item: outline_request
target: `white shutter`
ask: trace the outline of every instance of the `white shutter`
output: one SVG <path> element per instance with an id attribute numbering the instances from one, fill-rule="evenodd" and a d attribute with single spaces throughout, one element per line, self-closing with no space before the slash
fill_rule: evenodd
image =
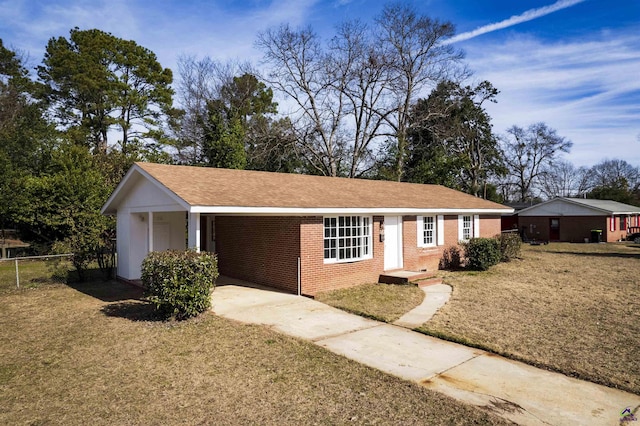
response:
<path id="1" fill-rule="evenodd" d="M 613 216 L 609 218 L 610 224 L 610 231 L 615 231 L 615 217 Z"/>
<path id="2" fill-rule="evenodd" d="M 474 238 L 479 238 L 480 236 L 480 220 L 479 215 L 474 215 L 473 218 L 473 234 Z"/>
<path id="3" fill-rule="evenodd" d="M 460 241 L 464 240 L 463 231 L 464 220 L 464 216 L 462 215 L 458 215 L 458 241 Z"/>
<path id="4" fill-rule="evenodd" d="M 422 216 L 417 216 L 417 221 L 416 219 L 417 227 L 417 246 L 419 247 L 423 247 L 424 245 L 424 217 Z"/>
<path id="5" fill-rule="evenodd" d="M 438 215 L 437 218 L 437 245 L 444 245 L 444 216 L 442 215 Z"/>

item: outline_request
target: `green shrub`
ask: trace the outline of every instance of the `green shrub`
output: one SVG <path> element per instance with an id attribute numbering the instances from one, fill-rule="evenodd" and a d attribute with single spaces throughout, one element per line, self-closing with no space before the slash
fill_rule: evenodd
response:
<path id="1" fill-rule="evenodd" d="M 501 262 L 508 262 L 515 258 L 519 257 L 521 253 L 521 249 L 522 241 L 518 233 L 503 233 L 495 236 L 499 243 L 501 255 Z"/>
<path id="2" fill-rule="evenodd" d="M 471 269 L 484 271 L 499 263 L 501 258 L 500 246 L 498 241 L 493 238 L 472 238 L 465 245 L 465 255 L 467 268 Z"/>
<path id="3" fill-rule="evenodd" d="M 439 263 L 439 269 L 444 269 L 451 270 L 460 269 L 461 265 L 461 251 L 459 246 L 450 246 L 444 250 L 442 257 Z"/>
<path id="4" fill-rule="evenodd" d="M 89 268 L 92 262 L 95 261 L 95 253 L 88 239 L 78 234 L 72 234 L 64 240 L 55 242 L 52 247 L 53 254 L 72 254 L 69 259 L 74 267 L 77 274 L 77 278 L 79 282 L 86 282 L 89 278 Z"/>
<path id="5" fill-rule="evenodd" d="M 198 315 L 211 307 L 211 293 L 215 285 L 215 280 L 218 276 L 216 256 L 207 252 L 199 253 L 192 251 L 164 251 L 162 252 L 151 252 L 144 260 L 142 266 L 142 281 L 146 288 L 148 300 L 155 304 L 157 313 L 165 318 L 173 318 L 179 320 L 186 319 Z"/>
<path id="6" fill-rule="evenodd" d="M 46 260 L 47 269 L 50 274 L 52 281 L 56 282 L 65 283 L 69 283 L 71 280 L 70 275 L 74 268 L 70 258 L 64 257 L 57 257 L 50 260 Z"/>

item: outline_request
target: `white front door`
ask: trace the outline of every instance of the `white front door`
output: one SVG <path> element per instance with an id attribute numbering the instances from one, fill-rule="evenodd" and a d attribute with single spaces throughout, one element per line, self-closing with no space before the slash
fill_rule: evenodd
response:
<path id="1" fill-rule="evenodd" d="M 384 219 L 384 270 L 388 270 L 401 269 L 403 266 L 402 243 L 402 216 L 385 216 Z"/>

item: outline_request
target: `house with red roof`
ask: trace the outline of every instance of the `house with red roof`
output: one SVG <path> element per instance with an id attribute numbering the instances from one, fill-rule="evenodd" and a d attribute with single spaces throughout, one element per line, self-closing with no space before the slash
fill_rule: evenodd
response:
<path id="1" fill-rule="evenodd" d="M 135 163 L 104 205 L 102 213 L 117 216 L 117 274 L 120 279 L 134 281 L 141 279 L 141 262 L 150 251 L 193 248 L 217 253 L 220 274 L 294 293 L 312 296 L 322 291 L 378 281 L 381 275 L 398 271 L 431 272 L 437 269 L 444 249 L 473 237 L 491 237 L 500 233 L 501 215 L 514 212 L 511 208 L 441 186 L 369 180 L 143 163 Z"/>

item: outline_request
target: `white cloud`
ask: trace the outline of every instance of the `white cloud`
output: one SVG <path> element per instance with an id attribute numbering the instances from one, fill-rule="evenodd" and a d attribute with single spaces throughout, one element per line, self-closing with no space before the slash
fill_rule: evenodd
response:
<path id="1" fill-rule="evenodd" d="M 536 19 L 555 12 L 575 5 L 583 2 L 587 0 L 558 0 L 557 2 L 551 5 L 528 10 L 522 14 L 513 16 L 505 20 L 483 26 L 471 31 L 459 34 L 447 40 L 446 43 L 447 44 L 468 40 L 484 34 L 513 26 L 522 23 Z"/>
<path id="2" fill-rule="evenodd" d="M 237 60 L 257 62 L 260 58 L 260 54 L 254 47 L 257 33 L 286 21 L 294 26 L 304 24 L 316 0 L 282 0 L 265 3 L 259 2 L 254 8 L 250 2 L 242 13 L 232 12 L 210 4 L 202 8 L 200 15 L 187 14 L 182 20 L 171 16 L 161 16 L 161 22 L 147 23 L 151 33 L 142 35 L 136 41 L 152 50 L 157 54 L 164 66 L 177 70 L 176 62 L 179 56 L 185 54 L 200 57 L 208 56 L 217 60 Z"/>
<path id="3" fill-rule="evenodd" d="M 76 26 L 82 29 L 96 28 L 112 33 L 119 37 L 133 39 L 140 35 L 134 4 L 125 0 L 75 1 L 60 1 L 54 2 L 40 1 L 18 1 L 10 0 L 0 3 L 0 21 L 4 33 L 3 38 L 7 44 L 30 53 L 31 59 L 39 63 L 43 56 L 48 40 L 53 37 L 68 37 L 69 31 Z"/>
<path id="4" fill-rule="evenodd" d="M 156 53 L 162 65 L 175 70 L 178 57 L 182 54 L 211 57 L 218 60 L 237 59 L 258 61 L 259 55 L 253 45 L 259 31 L 286 22 L 296 26 L 306 22 L 317 0 L 276 0 L 268 2 L 247 3 L 242 12 L 232 11 L 216 2 L 186 3 L 169 3 L 146 0 L 62 0 L 52 1 L 0 0 L 0 28 L 5 45 L 29 52 L 38 64 L 42 58 L 48 41 L 51 37 L 68 36 L 69 30 L 76 26 L 82 29 L 97 28 L 111 33 L 120 38 L 131 39 Z"/>
<path id="5" fill-rule="evenodd" d="M 603 155 L 623 158 L 636 165 L 640 165 L 640 143 L 636 140 L 640 130 L 640 109 L 637 102 L 640 97 L 640 81 L 637 77 L 637 71 L 640 67 L 640 34 L 636 30 L 627 32 L 594 34 L 589 40 L 578 40 L 559 43 L 551 43 L 529 38 L 516 38 L 501 44 L 484 44 L 476 43 L 468 49 L 468 59 L 479 80 L 488 80 L 501 91 L 497 103 L 487 106 L 497 132 L 503 132 L 512 125 L 526 126 L 542 120 L 575 143 L 568 159 L 579 165 L 589 165 L 599 162 Z"/>

